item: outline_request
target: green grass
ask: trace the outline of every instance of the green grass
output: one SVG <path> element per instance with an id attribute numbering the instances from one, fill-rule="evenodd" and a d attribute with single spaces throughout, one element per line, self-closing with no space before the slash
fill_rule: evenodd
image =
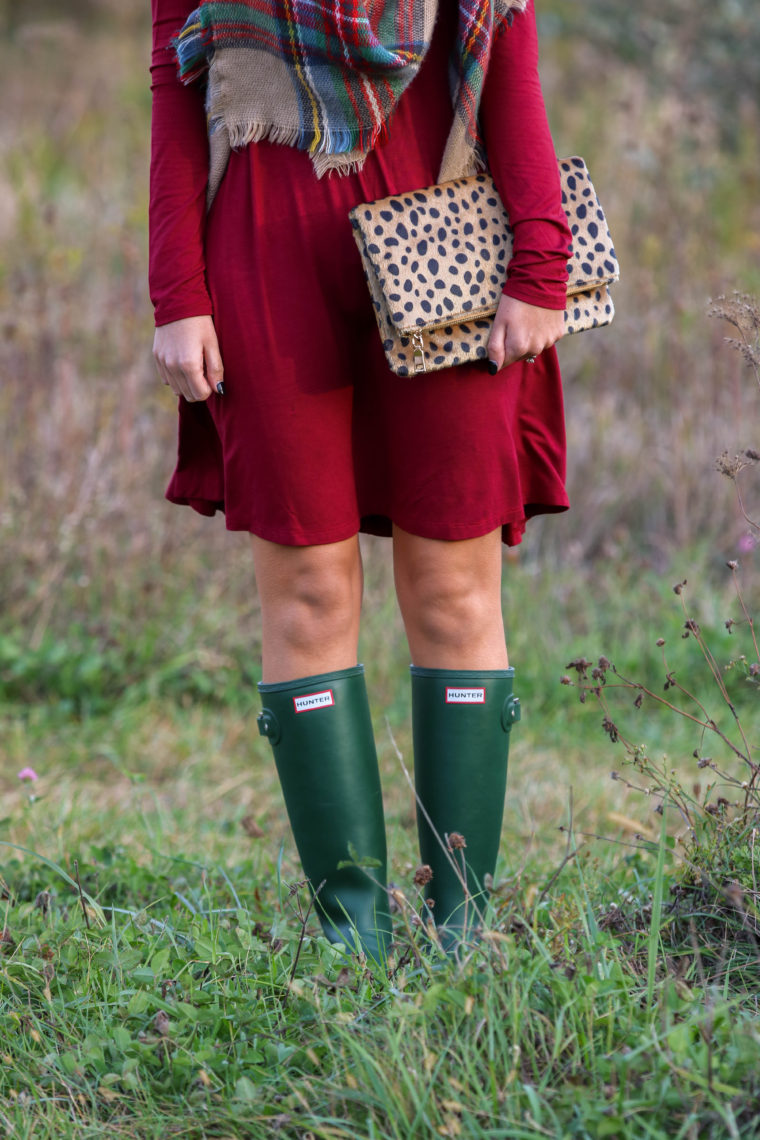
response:
<path id="1" fill-rule="evenodd" d="M 223 602 L 193 628 L 193 593 L 177 588 L 139 622 L 126 622 L 112 652 L 77 627 L 60 643 L 50 630 L 36 648 L 3 657 L 5 791 L 0 821 L 3 933 L 0 960 L 0 1123 L 12 1137 L 166 1136 L 403 1137 L 414 1135 L 484 1137 L 760 1136 L 755 1107 L 758 1095 L 757 952 L 753 934 L 754 840 L 729 821 L 711 831 L 705 814 L 696 861 L 682 817 L 671 805 L 654 814 L 676 761 L 687 789 L 702 731 L 651 701 L 638 711 L 627 693 L 620 716 L 651 737 L 649 769 L 643 770 L 601 730 L 601 711 L 559 681 L 570 655 L 595 643 L 653 687 L 664 672 L 656 637 L 667 633 L 683 679 L 707 697 L 711 686 L 695 638 L 682 639 L 683 612 L 669 577 L 601 578 L 593 599 L 586 584 L 510 564 L 505 587 L 510 607 L 544 614 L 539 637 L 516 627 L 512 641 L 527 712 L 513 742 L 503 844 L 487 936 L 457 963 L 445 960 L 409 918 L 417 901 L 412 879 L 417 860 L 413 805 L 395 749 L 411 764 L 405 648 L 391 595 L 383 592 L 384 546 L 371 548 L 365 644 L 388 814 L 392 879 L 413 908 L 396 918 L 397 945 L 387 974 L 344 961 L 302 914 L 308 905 L 293 847 L 269 755 L 255 731 L 254 656 Z M 721 658 L 745 642 L 747 629 L 713 626 L 731 595 L 713 582 L 699 609 L 703 632 Z M 757 736 L 755 688 L 736 695 L 746 732 Z M 743 909 L 729 907 L 720 888 L 734 878 L 742 884 Z M 163 605 L 175 615 L 171 638 L 155 637 Z M 199 630 L 213 645 L 226 636 L 225 658 L 208 660 Z M 13 774 L 30 764 L 40 779 L 22 785 Z M 644 775 L 653 794 L 635 791 Z"/>
<path id="2" fill-rule="evenodd" d="M 137 857 L 116 839 L 78 849 L 79 896 L 72 849 L 58 865 L 7 848 L 5 922 L 0 963 L 0 1120 L 14 1137 L 94 1136 L 106 1131 L 125 1136 L 346 1136 L 400 1138 L 415 1135 L 491 1137 L 576 1136 L 756 1136 L 759 1045 L 754 994 L 731 985 L 729 969 L 706 978 L 698 951 L 665 949 L 669 907 L 652 907 L 651 921 L 622 938 L 600 924 L 611 903 L 648 890 L 665 903 L 674 866 L 664 827 L 662 840 L 638 851 L 634 876 L 627 861 L 587 853 L 568 863 L 551 882 L 535 868 L 518 883 L 507 881 L 496 895 L 486 937 L 457 963 L 445 959 L 425 937 L 397 920 L 398 945 L 388 975 L 348 963 L 297 915 L 305 900 L 291 895 L 279 876 L 276 852 L 265 839 L 225 866 L 191 844 L 170 853 L 143 849 Z M 723 940 L 736 956 L 742 942 L 736 926 Z M 26 820 L 30 834 L 46 830 L 33 821 L 34 804 Z"/>

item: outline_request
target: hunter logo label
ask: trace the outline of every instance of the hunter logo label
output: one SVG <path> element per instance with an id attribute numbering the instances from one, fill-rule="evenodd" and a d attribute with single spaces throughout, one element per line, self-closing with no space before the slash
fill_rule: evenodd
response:
<path id="1" fill-rule="evenodd" d="M 329 689 L 293 698 L 296 713 L 313 710 L 319 708 L 334 706 L 333 690 Z"/>
<path id="2" fill-rule="evenodd" d="M 476 704 L 485 703 L 486 695 L 485 687 L 470 688 L 456 687 L 447 687 L 446 692 L 446 704 Z"/>

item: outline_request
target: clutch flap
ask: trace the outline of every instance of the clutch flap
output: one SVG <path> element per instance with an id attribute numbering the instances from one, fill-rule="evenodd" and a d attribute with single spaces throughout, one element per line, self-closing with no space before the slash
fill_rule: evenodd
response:
<path id="1" fill-rule="evenodd" d="M 459 322 L 493 317 L 499 302 L 513 250 L 513 236 L 508 217 L 490 174 L 479 174 L 356 206 L 349 214 L 367 270 L 383 297 L 393 326 L 404 336 L 440 328 Z M 573 252 L 567 264 L 569 297 L 599 289 L 619 279 L 619 268 L 607 223 L 582 157 L 570 157 L 559 162 L 563 206 L 572 232 Z"/>
<path id="2" fill-rule="evenodd" d="M 507 215 L 489 176 L 484 173 L 358 206 L 350 214 L 353 226 L 360 231 L 365 257 L 370 263 L 382 291 L 394 326 L 404 333 L 444 326 L 452 321 L 493 315 L 499 302 L 513 245 Z"/>

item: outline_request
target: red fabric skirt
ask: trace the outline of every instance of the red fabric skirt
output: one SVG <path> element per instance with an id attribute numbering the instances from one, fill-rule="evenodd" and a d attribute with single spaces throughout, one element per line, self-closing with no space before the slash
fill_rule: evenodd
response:
<path id="1" fill-rule="evenodd" d="M 419 75 L 399 102 L 387 143 L 373 150 L 360 173 L 317 179 L 307 153 L 263 141 L 234 154 L 209 215 L 206 236 L 207 273 L 225 373 L 225 395 L 198 404 L 180 400 L 179 454 L 166 497 L 209 515 L 223 509 L 227 527 L 287 545 L 323 544 L 347 539 L 358 531 L 389 535 L 393 524 L 422 537 L 451 540 L 481 536 L 501 526 L 505 543 L 517 544 L 531 515 L 566 509 L 564 420 L 561 382 L 555 350 L 544 352 L 534 364 L 516 363 L 492 377 L 481 363 L 400 379 L 388 369 L 347 214 L 356 204 L 434 183 L 451 121 L 446 73 L 448 46 L 439 30 Z"/>

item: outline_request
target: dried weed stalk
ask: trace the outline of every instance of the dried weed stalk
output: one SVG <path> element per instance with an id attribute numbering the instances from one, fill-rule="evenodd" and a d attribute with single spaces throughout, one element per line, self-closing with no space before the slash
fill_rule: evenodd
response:
<path id="1" fill-rule="evenodd" d="M 660 681 L 644 683 L 624 674 L 604 655 L 593 662 L 584 656 L 569 661 L 562 683 L 577 688 L 581 702 L 595 701 L 601 713 L 601 727 L 613 745 L 622 746 L 631 775 L 615 770 L 611 778 L 655 802 L 655 811 L 662 815 L 666 804 L 675 808 L 684 826 L 675 840 L 682 863 L 667 907 L 674 936 L 699 913 L 703 933 L 723 931 L 722 939 L 740 939 L 753 963 L 760 962 L 760 893 L 756 879 L 754 848 L 760 825 L 760 767 L 753 710 L 741 699 L 736 680 L 757 690 L 760 683 L 760 653 L 753 615 L 740 579 L 738 561 L 727 561 L 740 614 L 725 621 L 725 629 L 740 642 L 727 663 L 719 660 L 687 600 L 687 581 L 678 581 L 673 588 L 683 611 L 682 638 L 694 641 L 701 659 L 700 680 L 707 670 L 709 696 L 704 696 L 705 686 L 686 684 L 668 658 L 665 639 L 657 639 L 663 665 Z M 655 761 L 646 747 L 634 741 L 621 721 L 618 696 L 629 693 L 635 710 L 660 708 L 693 724 L 698 743 L 689 760 L 695 771 L 690 787 L 668 760 Z M 742 355 L 760 387 L 760 302 L 747 295 L 736 293 L 713 302 L 708 313 L 731 324 L 738 334 L 725 340 Z M 741 514 L 754 533 L 760 533 L 760 522 L 749 513 L 737 479 L 742 471 L 760 462 L 760 450 L 748 448 L 733 457 L 726 453 L 717 460 L 717 469 L 734 482 Z M 638 902 L 603 916 L 601 925 L 629 933 L 647 918 Z M 657 846 L 643 833 L 638 837 L 644 850 Z M 703 787 L 703 773 L 709 774 L 710 782 Z"/>

